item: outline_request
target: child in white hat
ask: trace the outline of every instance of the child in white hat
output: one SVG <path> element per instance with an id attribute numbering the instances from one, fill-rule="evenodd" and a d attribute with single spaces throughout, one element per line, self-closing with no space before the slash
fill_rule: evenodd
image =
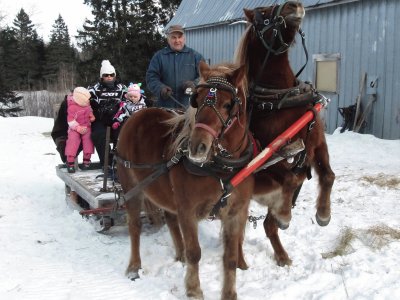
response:
<path id="1" fill-rule="evenodd" d="M 118 129 L 121 125 L 129 116 L 138 111 L 144 108 L 146 108 L 145 97 L 142 93 L 142 91 L 140 87 L 142 83 L 134 84 L 131 83 L 128 88 L 127 94 L 125 96 L 126 100 L 120 103 L 120 107 L 113 120 L 114 122 L 112 126 L 113 129 Z"/>

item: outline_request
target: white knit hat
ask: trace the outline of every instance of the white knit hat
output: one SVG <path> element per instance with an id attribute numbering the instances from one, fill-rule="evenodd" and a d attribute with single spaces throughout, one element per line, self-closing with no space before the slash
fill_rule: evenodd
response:
<path id="1" fill-rule="evenodd" d="M 103 60 L 101 64 L 100 76 L 101 78 L 103 74 L 113 74 L 113 72 L 116 76 L 116 72 L 115 69 L 111 64 L 109 60 Z"/>
<path id="2" fill-rule="evenodd" d="M 90 92 L 85 88 L 83 87 L 76 87 L 73 92 L 73 97 L 76 103 L 80 106 L 88 106 L 89 104 L 89 100 L 91 96 Z"/>

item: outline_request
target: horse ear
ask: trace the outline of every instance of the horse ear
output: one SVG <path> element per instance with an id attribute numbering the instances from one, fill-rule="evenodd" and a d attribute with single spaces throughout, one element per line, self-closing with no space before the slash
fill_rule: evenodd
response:
<path id="1" fill-rule="evenodd" d="M 249 21 L 251 23 L 253 23 L 254 19 L 254 11 L 249 9 L 244 8 L 243 10 L 246 18 L 248 22 Z"/>
<path id="2" fill-rule="evenodd" d="M 209 65 L 204 61 L 202 59 L 199 63 L 199 72 L 201 77 L 203 78 L 207 78 L 207 77 L 209 73 L 210 69 Z"/>
<path id="3" fill-rule="evenodd" d="M 232 81 L 236 87 L 243 85 L 241 84 L 243 80 L 246 73 L 246 69 L 244 64 L 243 64 L 233 72 L 231 76 L 232 80 Z"/>

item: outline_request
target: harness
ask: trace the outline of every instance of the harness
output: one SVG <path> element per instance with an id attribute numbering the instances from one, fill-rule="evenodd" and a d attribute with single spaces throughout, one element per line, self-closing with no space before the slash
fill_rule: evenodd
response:
<path id="1" fill-rule="evenodd" d="M 220 141 L 225 133 L 231 128 L 234 122 L 239 122 L 239 108 L 236 112 L 235 106 L 242 106 L 242 102 L 237 95 L 237 89 L 223 77 L 212 77 L 207 80 L 205 84 L 200 84 L 196 86 L 195 92 L 191 97 L 190 103 L 194 107 L 198 108 L 195 116 L 196 121 L 200 111 L 206 107 L 211 107 L 217 115 L 223 126 L 220 133 L 216 133 L 211 127 L 205 124 L 196 122 L 195 127 L 206 129 L 214 138 L 213 146 L 215 149 L 215 153 L 210 161 L 204 164 L 195 164 L 188 159 L 188 150 L 187 139 L 183 142 L 169 161 L 165 161 L 154 164 L 140 164 L 134 163 L 123 158 L 116 152 L 114 156 L 115 161 L 119 162 L 124 168 L 141 169 L 151 169 L 155 171 L 147 176 L 134 187 L 122 196 L 125 202 L 129 201 L 139 194 L 142 190 L 161 176 L 166 173 L 174 166 L 181 162 L 187 171 L 192 174 L 199 176 L 209 176 L 219 180 L 223 188 L 228 181 L 253 158 L 253 150 L 255 147 L 248 131 L 246 130 L 238 148 L 229 153 L 221 144 Z M 220 112 L 216 109 L 217 100 L 217 90 L 222 90 L 230 92 L 232 96 L 231 106 L 228 118 L 224 119 Z M 209 88 L 208 93 L 201 105 L 197 106 L 196 98 L 198 97 L 197 88 Z M 239 150 L 243 145 L 246 140 L 248 144 L 246 148 L 241 154 L 240 158 L 233 158 L 233 154 Z"/>
<path id="2" fill-rule="evenodd" d="M 321 96 L 314 88 L 311 83 L 298 80 L 296 86 L 286 89 L 274 89 L 259 85 L 258 83 L 270 55 L 277 55 L 285 53 L 290 47 L 292 43 L 286 43 L 283 38 L 282 33 L 282 28 L 286 28 L 286 22 L 281 13 L 287 2 L 278 6 L 274 6 L 269 17 L 265 19 L 261 12 L 257 8 L 255 11 L 255 17 L 252 25 L 257 37 L 267 51 L 262 66 L 257 74 L 254 82 L 250 89 L 250 98 L 251 108 L 250 115 L 254 108 L 258 115 L 267 114 L 281 109 L 299 107 L 311 106 L 321 100 Z M 292 170 L 297 173 L 306 169 L 308 178 L 311 179 L 311 172 L 309 167 L 304 166 L 306 159 L 306 148 L 300 154 Z M 296 78 L 302 73 L 308 62 L 308 52 L 305 43 L 305 34 L 300 27 L 298 30 L 302 40 L 302 44 L 306 58 L 306 62 L 296 74 Z M 310 132 L 314 126 L 316 113 L 314 112 L 314 119 L 309 123 L 305 140 L 305 144 L 307 144 Z M 269 31 L 272 31 L 270 40 L 264 39 L 264 34 Z M 275 47 L 276 43 L 280 43 L 278 47 Z"/>

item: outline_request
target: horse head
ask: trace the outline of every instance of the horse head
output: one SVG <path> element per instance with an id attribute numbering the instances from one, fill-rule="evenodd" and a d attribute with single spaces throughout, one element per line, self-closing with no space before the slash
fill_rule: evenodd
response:
<path id="1" fill-rule="evenodd" d="M 196 88 L 195 92 L 190 99 L 191 106 L 197 109 L 195 116 L 194 125 L 189 136 L 188 146 L 189 153 L 188 157 L 192 162 L 200 164 L 208 162 L 212 156 L 217 154 L 230 155 L 233 157 L 240 155 L 245 138 L 246 106 L 246 101 L 243 89 L 244 67 L 239 67 L 233 64 L 216 65 L 210 68 L 205 62 L 201 62 L 199 66 L 200 76 L 200 81 Z"/>
<path id="2" fill-rule="evenodd" d="M 244 9 L 245 16 L 250 25 L 246 30 L 241 39 L 235 53 L 235 61 L 240 65 L 246 65 L 246 70 L 245 89 L 248 90 L 250 84 L 255 83 L 264 87 L 281 88 L 292 87 L 295 83 L 295 77 L 290 66 L 288 56 L 289 47 L 294 43 L 296 32 L 302 33 L 300 25 L 305 15 L 305 11 L 303 6 L 300 2 L 294 1 L 287 1 L 280 5 L 264 7 L 258 7 L 254 9 Z"/>
<path id="3" fill-rule="evenodd" d="M 299 30 L 301 23 L 305 15 L 305 11 L 302 3 L 295 1 L 288 1 L 278 6 L 259 7 L 252 10 L 244 9 L 244 11 L 247 21 L 251 23 L 254 31 L 266 50 L 276 55 L 287 51 L 294 40 L 296 32 Z"/>

